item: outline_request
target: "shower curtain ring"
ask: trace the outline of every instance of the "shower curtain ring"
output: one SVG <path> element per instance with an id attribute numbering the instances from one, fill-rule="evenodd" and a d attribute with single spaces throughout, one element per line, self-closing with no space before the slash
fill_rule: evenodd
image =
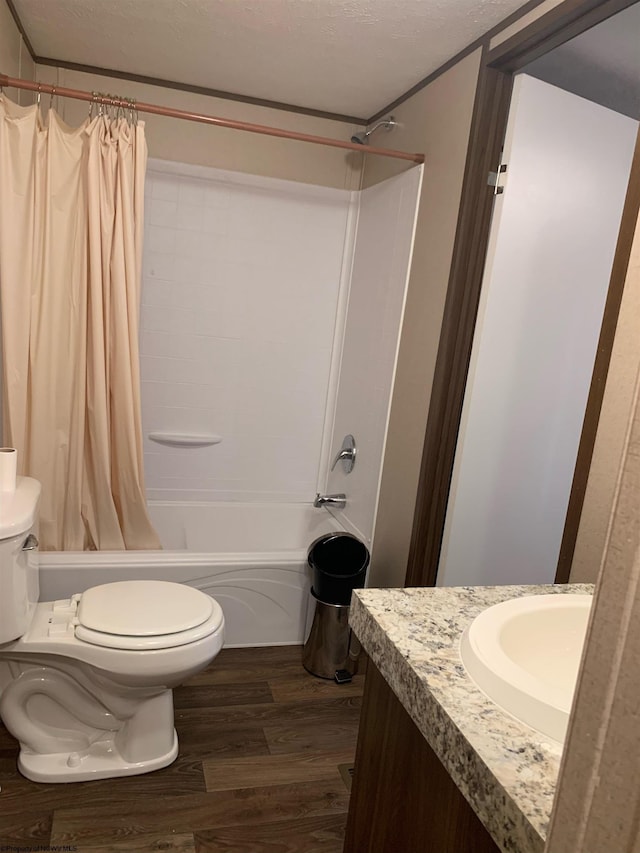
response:
<path id="1" fill-rule="evenodd" d="M 50 95 L 50 100 L 49 109 L 51 110 L 53 107 L 53 102 L 55 95 L 56 91 L 56 87 L 52 85 L 52 89 Z"/>
<path id="2" fill-rule="evenodd" d="M 38 83 L 37 96 L 36 103 L 38 107 L 40 107 L 41 99 L 41 85 L 42 84 Z"/>

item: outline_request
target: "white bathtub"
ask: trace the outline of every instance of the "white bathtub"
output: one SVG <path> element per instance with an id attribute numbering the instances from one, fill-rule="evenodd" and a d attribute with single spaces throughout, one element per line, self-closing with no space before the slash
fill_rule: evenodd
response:
<path id="1" fill-rule="evenodd" d="M 63 599 L 98 584 L 121 580 L 140 579 L 170 580 L 184 583 L 207 592 L 219 602 L 226 616 L 226 646 L 252 646 L 302 643 L 304 639 L 309 599 L 310 571 L 307 565 L 307 550 L 310 543 L 323 533 L 342 528 L 327 511 L 313 508 L 310 504 L 230 503 L 150 503 L 149 510 L 165 551 L 93 552 L 40 552 L 40 600 Z"/>

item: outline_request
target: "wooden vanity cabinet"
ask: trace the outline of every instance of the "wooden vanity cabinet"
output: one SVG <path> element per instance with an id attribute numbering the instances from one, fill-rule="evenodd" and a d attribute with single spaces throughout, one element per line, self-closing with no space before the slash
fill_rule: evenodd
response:
<path id="1" fill-rule="evenodd" d="M 500 853 L 499 849 L 376 667 L 369 661 L 367 670 L 357 746 L 354 774 L 346 832 L 344 853 Z"/>

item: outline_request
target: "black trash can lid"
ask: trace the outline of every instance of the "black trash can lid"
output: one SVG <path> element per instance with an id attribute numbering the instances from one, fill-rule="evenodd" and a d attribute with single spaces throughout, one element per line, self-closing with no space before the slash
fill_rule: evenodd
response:
<path id="1" fill-rule="evenodd" d="M 323 535 L 317 539 L 310 545 L 308 553 L 308 562 L 311 568 L 330 576 L 339 577 L 358 574 L 366 569 L 369 563 L 370 557 L 369 551 L 362 541 L 352 534 L 340 530 Z"/>

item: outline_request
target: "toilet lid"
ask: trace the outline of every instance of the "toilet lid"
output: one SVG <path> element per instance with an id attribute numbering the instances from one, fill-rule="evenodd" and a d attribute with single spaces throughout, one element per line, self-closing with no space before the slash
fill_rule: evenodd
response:
<path id="1" fill-rule="evenodd" d="M 75 632 L 77 638 L 93 644 L 123 649 L 152 649 L 167 648 L 193 642 L 212 633 L 223 621 L 222 610 L 214 599 L 200 591 L 178 583 L 159 581 L 123 581 L 90 588 L 80 598 L 77 615 L 78 623 Z"/>

